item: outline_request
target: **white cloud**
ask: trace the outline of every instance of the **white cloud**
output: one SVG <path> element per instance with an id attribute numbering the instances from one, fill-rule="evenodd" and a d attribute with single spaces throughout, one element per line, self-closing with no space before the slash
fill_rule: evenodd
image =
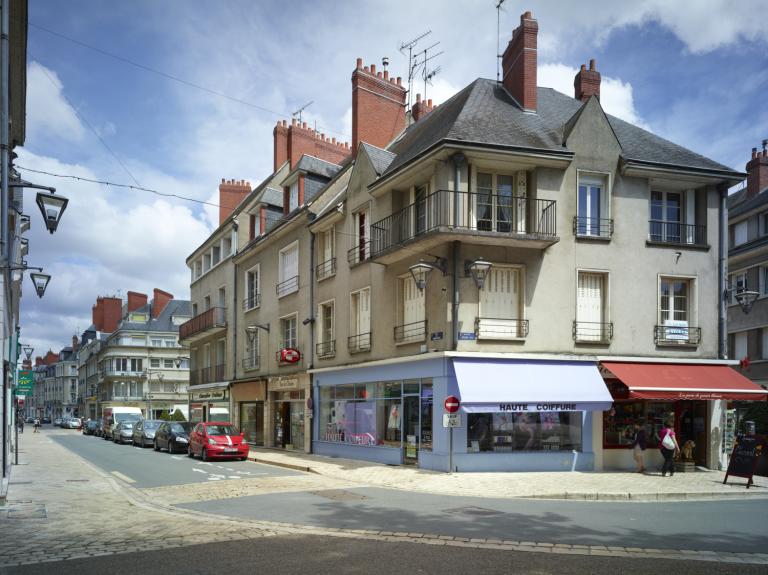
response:
<path id="1" fill-rule="evenodd" d="M 634 104 L 632 84 L 617 78 L 602 76 L 600 90 L 600 102 L 606 113 L 610 114 L 650 131 L 649 127 L 641 118 Z M 545 64 L 538 67 L 538 85 L 552 88 L 571 97 L 575 96 L 573 82 L 578 69 L 559 63 Z"/>
<path id="2" fill-rule="evenodd" d="M 28 66 L 27 77 L 27 127 L 30 139 L 45 137 L 60 138 L 75 142 L 81 141 L 85 133 L 85 129 L 73 109 L 63 96 L 63 86 L 56 73 L 33 60 Z"/>

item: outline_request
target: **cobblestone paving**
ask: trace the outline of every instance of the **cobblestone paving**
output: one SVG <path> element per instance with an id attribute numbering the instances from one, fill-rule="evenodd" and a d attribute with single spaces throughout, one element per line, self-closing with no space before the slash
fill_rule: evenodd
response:
<path id="1" fill-rule="evenodd" d="M 8 566 L 154 550 L 222 541 L 243 540 L 291 533 L 386 541 L 544 553 L 697 560 L 768 565 L 768 554 L 742 554 L 577 545 L 484 539 L 472 539 L 435 534 L 337 529 L 282 523 L 237 520 L 173 507 L 165 488 L 138 490 L 107 475 L 46 437 L 53 431 L 29 436 L 24 464 L 13 468 L 7 504 L 0 508 L 0 575 Z M 221 498 L 223 489 L 232 497 L 283 490 L 270 479 L 237 481 L 183 487 L 178 500 L 198 500 Z M 344 488 L 345 483 L 327 477 L 309 475 L 299 478 L 281 478 L 292 491 Z"/>

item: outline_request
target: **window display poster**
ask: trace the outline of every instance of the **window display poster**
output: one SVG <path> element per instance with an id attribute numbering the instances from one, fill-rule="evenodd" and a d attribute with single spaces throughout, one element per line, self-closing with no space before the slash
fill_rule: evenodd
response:
<path id="1" fill-rule="evenodd" d="M 407 435 L 406 454 L 406 458 L 416 458 L 417 454 L 417 435 Z"/>

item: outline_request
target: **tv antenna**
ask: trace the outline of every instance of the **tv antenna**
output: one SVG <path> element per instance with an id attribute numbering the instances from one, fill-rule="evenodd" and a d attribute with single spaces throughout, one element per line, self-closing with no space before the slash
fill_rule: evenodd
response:
<path id="1" fill-rule="evenodd" d="M 430 34 L 432 33 L 430 29 L 409 41 L 401 43 L 399 50 L 404 56 L 407 49 L 408 55 L 408 109 L 410 109 L 411 105 L 412 92 L 413 82 L 418 65 L 414 65 L 414 56 L 413 51 L 418 42 Z"/>
<path id="2" fill-rule="evenodd" d="M 429 70 L 425 65 L 423 70 L 424 88 L 424 98 L 426 101 L 427 91 L 427 84 L 432 85 L 432 80 L 437 74 L 441 72 L 441 66 L 437 66 L 436 68 Z"/>
<path id="3" fill-rule="evenodd" d="M 314 102 L 312 100 L 304 105 L 294 112 L 292 114 L 292 118 L 297 120 L 301 125 L 302 121 L 302 112 Z"/>
<path id="4" fill-rule="evenodd" d="M 498 0 L 496 5 L 497 15 L 497 84 L 500 80 L 500 68 L 501 60 L 503 56 L 500 51 L 500 16 L 501 8 L 505 0 Z"/>

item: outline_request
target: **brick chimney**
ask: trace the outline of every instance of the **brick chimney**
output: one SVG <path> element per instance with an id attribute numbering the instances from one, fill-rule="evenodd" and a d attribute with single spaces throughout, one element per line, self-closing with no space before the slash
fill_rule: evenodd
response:
<path id="1" fill-rule="evenodd" d="M 601 76 L 596 67 L 595 59 L 590 59 L 588 70 L 586 65 L 582 64 L 580 70 L 575 77 L 574 82 L 575 98 L 585 103 L 594 94 L 599 100 L 600 94 L 600 88 Z"/>
<path id="2" fill-rule="evenodd" d="M 432 99 L 422 101 L 421 94 L 416 94 L 416 102 L 412 109 L 412 117 L 414 122 L 416 122 L 423 117 L 430 113 L 433 109 Z"/>
<path id="3" fill-rule="evenodd" d="M 388 71 L 377 72 L 375 65 L 363 67 L 362 58 L 358 58 L 352 76 L 352 154 L 356 152 L 361 141 L 382 148 L 386 147 L 406 126 L 405 110 L 406 106 L 406 89 L 402 85 L 402 77 L 391 78 Z"/>
<path id="4" fill-rule="evenodd" d="M 746 169 L 748 173 L 747 180 L 747 188 L 746 197 L 749 198 L 755 196 L 768 187 L 768 139 L 762 141 L 762 151 L 758 152 L 757 148 L 753 148 L 751 160 L 746 165 Z"/>
<path id="5" fill-rule="evenodd" d="M 102 297 L 97 297 L 96 304 L 92 308 L 92 322 L 94 326 L 97 331 L 103 331 L 104 319 L 104 303 Z"/>
<path id="6" fill-rule="evenodd" d="M 127 311 L 132 312 L 146 305 L 148 301 L 148 295 L 140 293 L 131 291 L 127 291 Z"/>
<path id="7" fill-rule="evenodd" d="M 244 180 L 227 180 L 223 178 L 219 187 L 219 226 L 231 215 L 234 210 L 251 191 L 250 183 Z"/>
<path id="8" fill-rule="evenodd" d="M 155 319 L 160 315 L 170 301 L 174 299 L 174 295 L 154 287 L 153 293 L 152 314 L 152 318 Z"/>
<path id="9" fill-rule="evenodd" d="M 278 121 L 273 131 L 274 141 L 274 172 L 288 160 L 292 168 L 305 154 L 339 165 L 352 152 L 348 142 L 337 141 L 336 137 L 330 137 L 309 127 L 306 122 L 299 122 L 294 118 L 289 126 L 286 120 Z"/>
<path id="10" fill-rule="evenodd" d="M 35 361 L 35 367 L 37 367 L 42 365 L 45 363 L 43 358 L 39 356 L 36 356 Z"/>
<path id="11" fill-rule="evenodd" d="M 274 162 L 274 166 L 273 171 L 276 172 L 280 166 L 288 160 L 288 151 L 289 129 L 285 120 L 276 122 L 278 123 L 273 130 L 274 144 L 273 152 Z"/>
<path id="12" fill-rule="evenodd" d="M 503 54 L 502 61 L 502 68 L 503 72 L 502 81 L 503 85 L 525 111 L 536 111 L 537 105 L 537 43 L 538 23 L 532 16 L 531 11 L 526 11 L 520 18 L 520 26 L 513 31 L 512 37 Z"/>
<path id="13" fill-rule="evenodd" d="M 100 332 L 110 333 L 115 331 L 122 318 L 122 299 L 117 297 L 101 297 L 103 308 L 103 321 Z"/>
<path id="14" fill-rule="evenodd" d="M 72 338 L 72 348 L 73 352 L 77 352 L 79 349 L 79 340 L 77 335 L 73 335 Z"/>
<path id="15" fill-rule="evenodd" d="M 49 350 L 46 354 L 43 361 L 47 365 L 51 365 L 56 363 L 60 360 L 59 355 L 51 351 L 53 350 Z"/>

